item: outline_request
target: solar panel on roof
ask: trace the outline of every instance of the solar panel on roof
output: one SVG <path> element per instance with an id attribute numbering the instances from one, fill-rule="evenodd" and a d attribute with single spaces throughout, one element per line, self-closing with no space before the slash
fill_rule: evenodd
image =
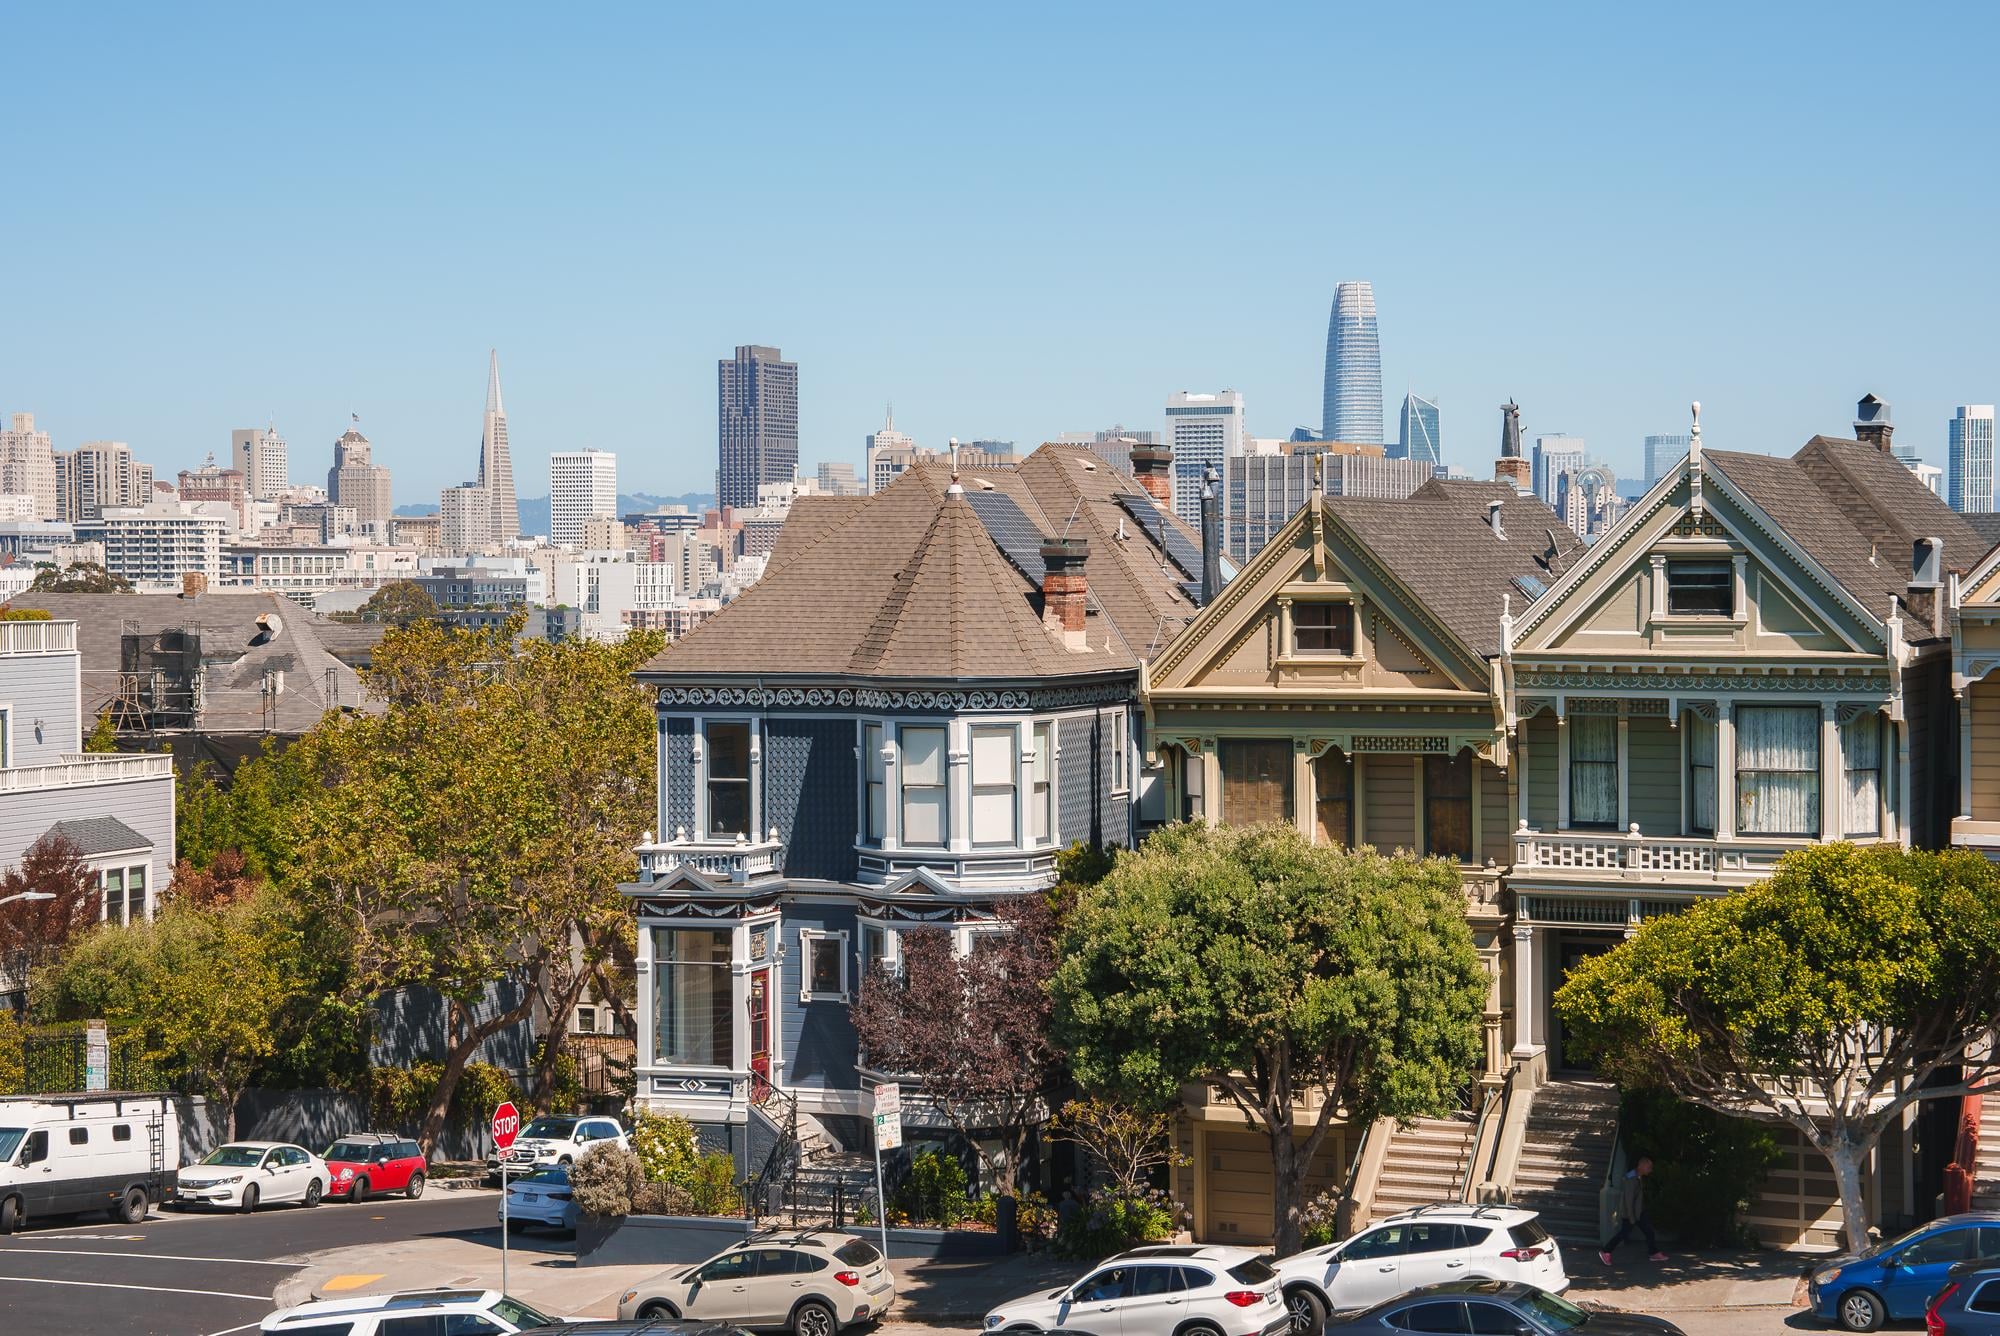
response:
<path id="1" fill-rule="evenodd" d="M 1527 597 L 1532 601 L 1542 596 L 1546 591 L 1546 587 L 1540 579 L 1531 575 L 1518 575 L 1512 578 L 1514 585 Z"/>
<path id="2" fill-rule="evenodd" d="M 1168 523 L 1162 510 L 1151 497 L 1120 492 L 1117 497 L 1118 502 L 1141 527 L 1152 541 L 1188 576 L 1199 580 L 1202 564 L 1199 547 L 1180 529 Z"/>
<path id="3" fill-rule="evenodd" d="M 964 494 L 966 500 L 999 550 L 1038 588 L 1043 584 L 1045 569 L 1039 550 L 1046 537 L 1008 495 L 997 491 L 975 491 Z"/>

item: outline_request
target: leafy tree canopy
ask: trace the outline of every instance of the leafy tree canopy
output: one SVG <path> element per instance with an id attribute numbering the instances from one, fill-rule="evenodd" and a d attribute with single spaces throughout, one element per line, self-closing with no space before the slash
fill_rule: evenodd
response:
<path id="1" fill-rule="evenodd" d="M 31 592 L 60 593 L 133 593 L 133 585 L 124 577 L 112 574 L 101 563 L 77 562 L 65 568 L 48 567 L 39 570 L 30 588 Z"/>

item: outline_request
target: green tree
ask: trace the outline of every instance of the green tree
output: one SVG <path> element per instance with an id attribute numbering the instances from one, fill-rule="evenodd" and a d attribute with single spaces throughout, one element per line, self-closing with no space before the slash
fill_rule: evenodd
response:
<path id="1" fill-rule="evenodd" d="M 435 600 L 419 584 L 409 580 L 397 580 L 382 585 L 353 613 L 335 614 L 335 619 L 343 621 L 385 623 L 396 626 L 402 626 L 436 617 L 438 610 Z"/>
<path id="2" fill-rule="evenodd" d="M 91 730 L 84 740 L 83 749 L 86 753 L 111 753 L 117 751 L 117 732 L 113 723 L 110 710 L 106 708 L 99 713 Z"/>
<path id="3" fill-rule="evenodd" d="M 1993 1043 L 2000 1011 L 2000 869 L 1970 851 L 1924 852 L 1836 843 L 1787 854 L 1769 881 L 1648 923 L 1631 939 L 1573 971 L 1554 999 L 1570 1036 L 1597 1055 L 1605 1071 L 1627 1087 L 1657 1087 L 1723 1113 L 1789 1125 L 1828 1159 L 1839 1191 L 1849 1246 L 1863 1248 L 1871 1221 L 1862 1188 L 1863 1166 L 1884 1132 L 1916 1101 L 1955 1098 L 2000 1074 L 2000 1046 Z"/>
<path id="4" fill-rule="evenodd" d="M 616 886 L 631 873 L 631 850 L 653 815 L 653 725 L 650 696 L 630 675 L 663 644 L 658 634 L 635 633 L 620 643 L 513 641 L 519 618 L 492 630 L 445 628 L 426 621 L 395 629 L 379 645 L 365 684 L 386 707 L 382 714 L 329 717 L 290 750 L 303 779 L 288 809 L 289 886 L 311 912 L 339 928 L 353 943 L 354 987 L 368 994 L 410 985 L 433 988 L 445 1001 L 447 1051 L 419 1137 L 433 1146 L 465 1067 L 484 1039 L 525 1018 L 540 1000 L 550 1035 L 562 1035 L 588 980 L 614 958 L 630 959 L 633 928 Z M 534 1098 L 544 1103 L 553 1088 L 562 1045 L 544 1044 Z M 527 983 L 518 1004 L 502 1010 L 486 1006 L 493 983 L 511 978 Z"/>
<path id="5" fill-rule="evenodd" d="M 77 562 L 65 568 L 46 567 L 39 570 L 30 588 L 31 592 L 44 593 L 132 593 L 134 587 L 128 579 L 111 573 L 100 563 Z"/>
<path id="6" fill-rule="evenodd" d="M 1082 1084 L 1158 1108 L 1175 1099 L 1182 1084 L 1201 1080 L 1217 1086 L 1269 1140 L 1274 1177 L 1273 1228 L 1280 1254 L 1299 1248 L 1306 1175 L 1338 1112 L 1353 1124 L 1447 1113 L 1481 1058 L 1480 1020 L 1488 982 L 1464 917 L 1458 869 L 1448 862 L 1310 845 L 1288 824 L 1217 830 L 1188 822 L 1157 831 L 1137 852 L 1121 855 L 1103 881 L 1076 896 L 1052 985 L 1057 1033 Z M 1298 1126 L 1301 1103 L 1315 1093 L 1322 1098 L 1317 1115 Z"/>

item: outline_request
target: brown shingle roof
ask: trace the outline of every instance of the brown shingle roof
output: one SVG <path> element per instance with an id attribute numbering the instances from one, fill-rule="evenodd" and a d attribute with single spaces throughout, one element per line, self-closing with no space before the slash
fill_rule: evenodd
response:
<path id="1" fill-rule="evenodd" d="M 825 495 L 794 498 L 769 559 L 767 573 L 787 563 L 828 531 L 842 522 L 867 503 L 868 498 Z"/>

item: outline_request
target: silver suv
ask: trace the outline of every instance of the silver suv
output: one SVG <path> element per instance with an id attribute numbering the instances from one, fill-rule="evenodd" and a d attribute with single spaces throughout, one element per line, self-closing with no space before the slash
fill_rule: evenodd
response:
<path id="1" fill-rule="evenodd" d="M 880 1319 L 895 1300 L 895 1281 L 879 1250 L 855 1235 L 822 1230 L 770 1231 L 756 1235 L 695 1266 L 664 1272 L 621 1295 L 619 1318 L 686 1320 L 790 1331 L 799 1336 L 832 1336 L 848 1326 Z"/>

